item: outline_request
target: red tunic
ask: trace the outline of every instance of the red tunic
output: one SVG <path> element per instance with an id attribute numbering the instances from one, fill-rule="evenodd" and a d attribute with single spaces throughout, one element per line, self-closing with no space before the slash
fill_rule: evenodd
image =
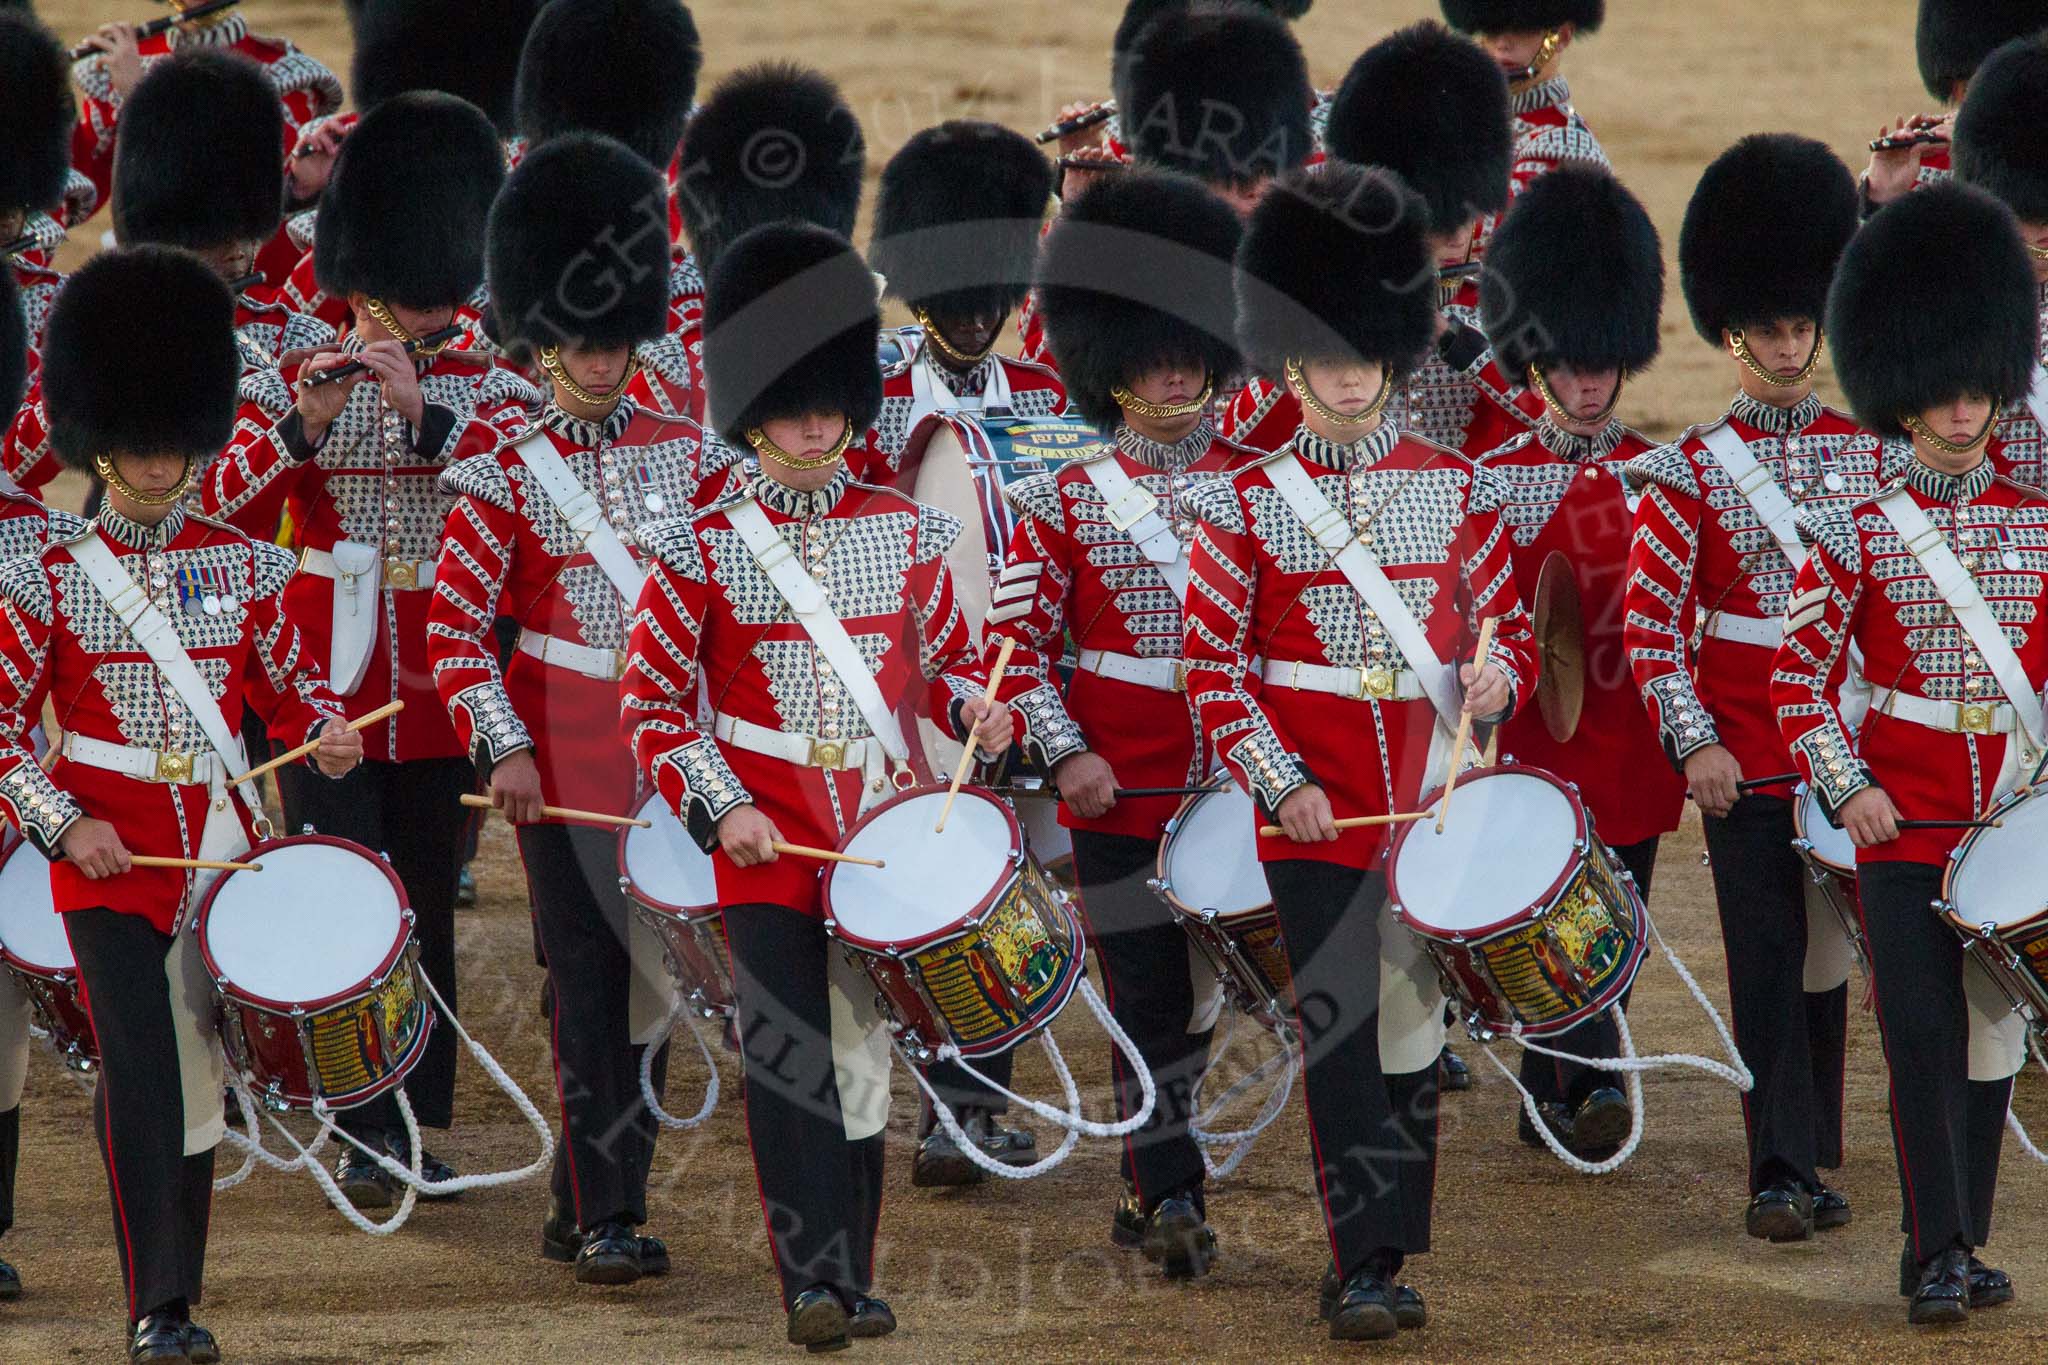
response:
<path id="1" fill-rule="evenodd" d="M 2048 474 L 2044 467 L 2042 423 L 2028 400 L 2024 397 L 2010 405 L 2001 416 L 1987 452 L 1998 472 L 2023 484 L 2039 488 Z M 2038 335 L 2036 356 L 2048 356 L 2048 282 L 2037 286 Z"/>
<path id="2" fill-rule="evenodd" d="M 1569 85 L 1561 75 L 1510 95 L 1513 134 L 1510 176 L 1510 202 L 1538 178 L 1567 161 L 1582 161 L 1604 166 L 1610 163 L 1596 138 L 1571 103 Z M 1483 215 L 1475 227 L 1472 260 L 1480 259 L 1500 221 L 1501 213 Z"/>
<path id="3" fill-rule="evenodd" d="M 1859 790 L 1881 784 L 1905 819 L 1964 820 L 1977 817 L 2004 788 L 2031 775 L 2000 772 L 2014 755 L 2015 734 L 1956 732 L 1890 714 L 1880 693 L 1861 734 L 1851 737 L 1832 698 L 1844 675 L 1848 642 L 1860 647 L 1869 676 L 1878 686 L 1954 705 L 2000 706 L 2006 695 L 1917 560 L 1902 550 L 1899 537 L 1875 499 L 1864 499 L 1802 514 L 1801 533 L 1815 548 L 1797 578 L 1787 638 L 1777 653 L 1770 692 L 1784 744 L 1831 814 Z M 2048 677 L 2048 499 L 2036 490 L 1995 476 L 1988 462 L 1959 479 L 1919 464 L 1904 440 L 1887 443 L 1888 467 L 1902 468 L 1913 501 L 1973 576 L 2038 696 Z M 1944 864 L 1961 836 L 1955 831 L 1904 831 L 1897 840 L 1865 851 L 1865 857 Z"/>
<path id="4" fill-rule="evenodd" d="M 1404 673 L 1406 663 L 1380 621 L 1275 489 L 1262 462 L 1200 487 L 1184 501 L 1197 520 L 1185 630 L 1188 687 L 1204 733 L 1268 819 L 1291 791 L 1312 781 L 1324 787 L 1337 817 L 1415 810 L 1422 794 L 1434 721 L 1431 702 L 1350 697 L 1259 681 L 1248 661 L 1334 666 L 1348 672 L 1382 668 Z M 1357 443 L 1339 448 L 1301 430 L 1292 447 L 1323 496 L 1345 516 L 1420 620 L 1439 660 L 1469 659 L 1479 618 L 1498 618 L 1489 659 L 1507 673 L 1517 702 L 1527 699 L 1536 674 L 1529 619 L 1518 596 L 1501 511 L 1508 493 L 1503 481 L 1452 452 L 1384 425 Z M 1283 837 L 1258 839 L 1261 860 L 1308 859 L 1367 869 L 1386 845 L 1384 828 L 1346 830 L 1334 843 L 1297 844 Z"/>
<path id="5" fill-rule="evenodd" d="M 865 782 L 863 772 L 807 766 L 719 741 L 699 727 L 699 680 L 713 710 L 771 730 L 852 744 L 870 738 L 865 720 L 730 524 L 737 495 L 696 514 L 648 528 L 642 539 L 656 561 L 636 613 L 622 689 L 621 729 L 643 771 L 706 847 L 715 848 L 715 824 L 728 812 L 750 801 L 774 822 L 785 841 L 834 848 L 855 821 Z M 922 711 L 956 738 L 952 703 L 979 696 L 987 684 L 943 559 L 960 526 L 956 518 L 887 490 L 853 483 L 844 466 L 822 491 L 799 494 L 755 471 L 743 488 L 828 594 L 830 606 L 867 659 L 885 701 L 903 711 Z M 713 858 L 720 904 L 769 903 L 820 915 L 819 863 L 790 856 L 742 870 L 717 850 Z"/>
<path id="6" fill-rule="evenodd" d="M 1576 783 L 1602 837 L 1612 846 L 1630 845 L 1676 829 L 1683 811 L 1685 783 L 1664 760 L 1656 730 L 1642 704 L 1624 646 L 1623 605 L 1632 532 L 1632 504 L 1622 477 L 1624 464 L 1652 448 L 1642 436 L 1615 421 L 1591 441 L 1565 433 L 1548 419 L 1482 461 L 1484 468 L 1508 484 L 1507 500 L 1499 513 L 1510 535 L 1519 597 L 1534 613 L 1539 578 L 1548 559 L 1563 555 L 1579 593 L 1585 678 L 1581 720 L 1571 740 L 1554 740 L 1537 705 L 1525 705 L 1502 728 L 1500 752 Z"/>
<path id="7" fill-rule="evenodd" d="M 1018 713 L 1028 754 L 1044 770 L 1087 748 L 1110 762 L 1120 787 L 1169 787 L 1201 782 L 1213 767 L 1184 680 L 1182 602 L 1159 567 L 1108 520 L 1106 500 L 1079 461 L 1057 472 L 1035 475 L 1014 485 L 1007 494 L 1019 515 L 985 627 L 984 650 L 992 655 L 1006 637 L 1017 643 L 999 695 Z M 1183 495 L 1251 465 L 1259 454 L 1218 437 L 1206 422 L 1176 446 L 1161 446 L 1124 427 L 1117 432 L 1118 450 L 1099 458 L 1115 461 L 1136 486 L 1151 494 L 1184 547 L 1194 532 L 1182 509 Z M 1180 683 L 1168 691 L 1085 667 L 1076 670 L 1063 698 L 1053 671 L 1071 634 L 1074 649 L 1163 662 Z M 1098 820 L 1083 820 L 1062 804 L 1058 818 L 1067 827 L 1156 839 L 1180 803 L 1175 797 L 1123 801 Z"/>
<path id="8" fill-rule="evenodd" d="M 653 411 L 685 416 L 700 425 L 704 419 L 704 396 L 702 358 L 703 280 L 693 255 L 678 252 L 671 264 L 669 316 L 665 335 L 638 348 L 642 367 L 628 388 L 627 395 Z"/>
<path id="9" fill-rule="evenodd" d="M 52 885 L 58 911 L 103 906 L 144 917 L 168 933 L 192 890 L 189 872 L 138 869 L 115 878 L 89 881 L 60 856 L 59 839 L 80 816 L 110 821 L 132 854 L 196 857 L 208 809 L 208 786 L 147 781 L 64 759 L 45 775 L 29 749 L 30 705 L 48 695 L 62 731 L 107 743 L 173 753 L 207 753 L 208 744 L 198 724 L 63 546 L 95 534 L 107 542 L 172 623 L 232 727 L 253 707 L 277 740 L 300 744 L 340 711 L 282 603 L 294 567 L 288 552 L 178 508 L 158 528 L 144 528 L 106 509 L 96 523 L 53 512 L 47 549 L 0 565 L 0 811 L 53 860 Z"/>

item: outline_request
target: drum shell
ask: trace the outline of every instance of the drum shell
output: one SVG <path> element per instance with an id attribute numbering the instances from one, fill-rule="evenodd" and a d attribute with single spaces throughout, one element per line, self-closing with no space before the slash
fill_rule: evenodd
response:
<path id="1" fill-rule="evenodd" d="M 736 1011 L 736 995 L 732 981 L 729 951 L 720 910 L 716 907 L 694 912 L 677 911 L 644 900 L 632 890 L 629 881 L 622 876 L 621 883 L 638 914 L 660 942 L 664 961 L 687 1006 L 703 1018 L 731 1020 Z"/>
<path id="2" fill-rule="evenodd" d="M 38 1028 L 42 1029 L 66 1066 L 81 1073 L 93 1071 L 99 1060 L 99 1049 L 75 967 L 61 967 L 30 962 L 0 943 L 0 968 L 13 972 L 28 1000 Z M 41 854 L 18 837 L 0 858 L 0 866 L 17 856 L 41 858 Z"/>
<path id="3" fill-rule="evenodd" d="M 1156 876 L 1150 885 L 1217 974 L 1233 1006 L 1242 1014 L 1282 1036 L 1291 1036 L 1293 1025 L 1291 967 L 1280 930 L 1277 912 L 1271 904 L 1230 912 L 1191 905 L 1176 892 L 1169 873 L 1175 836 L 1202 795 L 1185 798 L 1166 827 L 1155 862 Z M 1225 777 L 1212 785 L 1219 790 L 1231 780 Z"/>
<path id="4" fill-rule="evenodd" d="M 1956 878 L 1974 846 L 1988 835 L 1985 829 L 1971 830 L 1954 850 L 1945 869 L 1940 898 L 1935 907 L 2001 992 L 2028 1018 L 2031 1030 L 2048 1034 L 2048 908 L 2016 923 L 2001 925 L 1970 920 L 1967 908 L 1956 904 Z M 2014 791 L 1996 803 L 1986 817 L 1994 821 L 2023 799 L 2048 799 Z"/>

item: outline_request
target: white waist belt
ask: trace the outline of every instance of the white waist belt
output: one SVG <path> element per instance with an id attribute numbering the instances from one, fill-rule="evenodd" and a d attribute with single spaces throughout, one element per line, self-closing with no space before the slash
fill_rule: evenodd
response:
<path id="1" fill-rule="evenodd" d="M 434 586 L 436 565 L 434 561 L 393 558 L 383 559 L 382 587 L 397 591 L 430 590 Z M 301 551 L 299 559 L 299 570 L 319 577 L 336 580 L 343 575 L 330 552 L 309 548 Z"/>
<path id="2" fill-rule="evenodd" d="M 1872 711 L 1948 733 L 2011 734 L 2017 727 L 2017 714 L 2009 702 L 1944 701 L 1906 692 L 1873 687 Z"/>
<path id="3" fill-rule="evenodd" d="M 1709 618 L 1704 633 L 1710 637 L 1765 648 L 1777 649 L 1783 639 L 1783 622 L 1775 618 L 1762 618 L 1716 613 Z"/>
<path id="4" fill-rule="evenodd" d="M 880 745 L 873 739 L 838 740 L 772 729 L 723 713 L 716 713 L 712 732 L 716 739 L 744 750 L 784 760 L 799 765 L 838 770 L 860 769 L 866 765 L 871 747 L 881 756 Z"/>
<path id="5" fill-rule="evenodd" d="M 1428 699 L 1420 677 L 1410 669 L 1395 670 L 1382 667 L 1344 667 L 1296 661 L 1266 660 L 1260 667 L 1260 675 L 1267 684 L 1280 688 L 1328 693 L 1355 700 L 1388 701 L 1415 701 Z"/>
<path id="6" fill-rule="evenodd" d="M 1080 671 L 1165 692 L 1185 692 L 1185 663 L 1181 659 L 1163 658 L 1149 658 L 1093 649 L 1083 649 L 1077 654 Z"/>
<path id="7" fill-rule="evenodd" d="M 67 732 L 62 742 L 61 753 L 67 761 L 145 781 L 179 785 L 210 785 L 216 774 L 216 757 L 211 753 L 184 753 L 160 751 L 111 743 Z"/>
<path id="8" fill-rule="evenodd" d="M 532 630 L 522 630 L 517 642 L 518 651 L 549 665 L 557 666 L 596 680 L 617 681 L 624 676 L 626 654 L 623 650 L 600 649 Z"/>

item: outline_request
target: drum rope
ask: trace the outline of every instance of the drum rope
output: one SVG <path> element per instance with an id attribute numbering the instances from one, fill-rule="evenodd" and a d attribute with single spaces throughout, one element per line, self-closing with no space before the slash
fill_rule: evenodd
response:
<path id="1" fill-rule="evenodd" d="M 1204 1106 L 1200 1095 L 1211 1071 L 1206 1066 L 1191 1095 L 1191 1106 L 1196 1112 L 1189 1122 L 1189 1134 L 1199 1146 L 1207 1177 L 1221 1179 L 1233 1174 L 1249 1153 L 1257 1138 L 1283 1113 L 1299 1070 L 1299 1051 L 1291 1039 L 1282 1034 L 1282 1050 L 1263 1059 L 1256 1067 L 1233 1083 L 1212 1105 Z M 1277 1068 L 1281 1068 L 1279 1077 L 1268 1089 L 1267 1096 L 1250 1127 L 1229 1132 L 1214 1129 L 1224 1110 Z M 1233 1011 L 1232 1021 L 1221 1046 L 1211 1054 L 1219 1057 L 1226 1054 L 1244 1016 Z M 1209 1148 L 1231 1146 L 1232 1150 L 1220 1161 L 1213 1159 Z"/>
<path id="2" fill-rule="evenodd" d="M 239 1076 L 231 1076 L 229 1083 L 242 1117 L 247 1133 L 238 1133 L 231 1127 L 223 1134 L 226 1140 L 245 1151 L 243 1163 L 237 1171 L 214 1182 L 215 1192 L 224 1191 L 243 1183 L 259 1162 L 281 1172 L 297 1170 L 310 1162 L 317 1163 L 326 1146 L 327 1134 L 324 1129 L 316 1135 L 313 1146 L 290 1160 L 276 1156 L 263 1147 L 257 1107 L 246 1082 Z"/>
<path id="3" fill-rule="evenodd" d="M 1629 1160 L 1637 1149 L 1644 1132 L 1644 1111 L 1641 1076 L 1642 1067 L 1620 1064 L 1645 1060 L 1637 1057 L 1625 1013 L 1617 1003 L 1609 1008 L 1616 1024 L 1624 1057 L 1609 1063 L 1598 1063 L 1606 1068 L 1623 1072 L 1631 1111 L 1631 1128 L 1628 1138 L 1611 1156 L 1601 1162 L 1590 1162 L 1569 1151 L 1557 1137 L 1543 1117 L 1534 1097 L 1515 1073 L 1502 1062 L 1491 1047 L 1482 1045 L 1483 1054 L 1520 1093 L 1524 1110 L 1545 1146 L 1563 1163 L 1580 1174 L 1597 1176 L 1611 1173 Z M 1512 1035 L 1503 1035 L 1528 1048 L 1528 1041 Z"/>
<path id="4" fill-rule="evenodd" d="M 1067 1067 L 1048 1026 L 1037 1035 L 1051 1057 L 1056 1071 L 1068 1086 L 1068 1108 L 1065 1112 L 1015 1093 L 994 1082 L 974 1068 L 952 1042 L 938 1049 L 939 1060 L 955 1062 L 964 1073 L 1048 1122 L 1086 1136 L 1112 1138 L 1128 1136 L 1149 1121 L 1157 1101 L 1156 1084 L 1137 1046 L 1115 1019 L 1088 981 L 1082 978 L 1075 987 L 1115 1045 L 1121 1050 L 1141 1084 L 1142 1102 L 1139 1111 L 1128 1119 L 1106 1125 L 1080 1117 L 1078 1095 L 1073 1089 Z"/>
<path id="5" fill-rule="evenodd" d="M 1020 1180 L 1032 1178 L 1059 1165 L 1071 1154 L 1079 1140 L 1080 1133 L 1071 1127 L 1066 1129 L 1061 1143 L 1053 1152 L 1028 1165 L 1012 1166 L 991 1157 L 960 1126 L 951 1108 L 936 1093 L 922 1069 L 914 1063 L 900 1041 L 892 1039 L 892 1043 L 932 1106 L 936 1121 L 963 1156 L 980 1169 L 1005 1179 Z M 1080 1102 L 1077 1086 L 1055 1050 L 1053 1054 L 1055 1070 L 1061 1081 L 1070 1109 L 1077 1110 Z M 1050 1042 L 1050 1034 L 1040 1035 Z"/>
<path id="6" fill-rule="evenodd" d="M 720 1095 L 720 1076 L 715 1058 L 690 1014 L 686 1000 L 678 993 L 665 1025 L 658 1036 L 664 1043 L 672 1037 L 679 1024 L 683 1026 L 697 1045 L 708 1072 L 705 1094 L 699 1111 L 689 1119 L 677 1118 L 666 1111 L 655 1092 L 652 1075 L 657 1045 L 651 1044 L 643 1048 L 639 1071 L 642 1098 L 652 1117 L 663 1127 L 674 1130 L 688 1130 L 703 1124 L 716 1109 Z"/>
<path id="7" fill-rule="evenodd" d="M 351 1224 L 370 1236 L 388 1236 L 402 1228 L 415 1206 L 420 1179 L 421 1146 L 417 1139 L 417 1125 L 407 1096 L 400 1086 L 395 1092 L 398 1107 L 413 1140 L 410 1176 L 398 1207 L 390 1218 L 381 1223 L 369 1219 L 348 1200 L 318 1155 L 330 1134 L 335 1133 L 353 1143 L 354 1139 L 334 1126 L 326 1105 L 316 1102 L 313 1111 L 320 1124 L 320 1131 L 311 1149 L 305 1148 L 275 1114 L 268 1115 L 272 1124 L 297 1154 L 295 1160 L 279 1167 L 286 1170 L 296 1165 L 308 1171 L 329 1201 Z"/>

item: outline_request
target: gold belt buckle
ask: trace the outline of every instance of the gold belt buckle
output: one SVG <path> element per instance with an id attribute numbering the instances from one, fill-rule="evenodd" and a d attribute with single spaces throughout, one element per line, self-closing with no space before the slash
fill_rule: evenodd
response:
<path id="1" fill-rule="evenodd" d="M 1958 727 L 1965 732 L 1980 734 L 1988 734 L 1992 731 L 1994 711 L 1991 706 L 1981 703 L 1960 703 L 1958 709 Z"/>
<path id="2" fill-rule="evenodd" d="M 393 588 L 401 590 L 415 590 L 418 583 L 417 568 L 413 561 L 393 557 L 385 560 L 385 576 L 387 584 Z"/>
<path id="3" fill-rule="evenodd" d="M 845 741 L 811 737 L 806 763 L 810 766 L 835 770 L 843 765 L 845 754 Z"/>
<path id="4" fill-rule="evenodd" d="M 622 681 L 627 671 L 628 652 L 622 649 L 611 651 L 612 658 L 611 681 Z"/>
<path id="5" fill-rule="evenodd" d="M 192 779 L 193 757 L 187 753 L 161 752 L 157 756 L 156 774 L 159 781 L 168 784 L 188 784 Z"/>
<path id="6" fill-rule="evenodd" d="M 1384 700 L 1394 696 L 1396 681 L 1395 672 L 1383 666 L 1372 666 L 1360 670 L 1363 689 L 1366 696 L 1376 700 Z"/>
<path id="7" fill-rule="evenodd" d="M 1176 693 L 1185 693 L 1187 689 L 1187 666 L 1184 659 L 1174 659 L 1173 664 L 1173 682 L 1172 691 Z"/>

